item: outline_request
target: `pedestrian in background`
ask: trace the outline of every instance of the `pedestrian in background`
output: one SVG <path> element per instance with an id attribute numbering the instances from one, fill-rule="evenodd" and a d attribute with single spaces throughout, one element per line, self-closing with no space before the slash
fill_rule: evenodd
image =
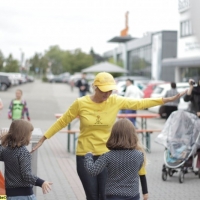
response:
<path id="1" fill-rule="evenodd" d="M 106 200 L 140 200 L 139 187 L 139 177 L 140 177 L 143 195 L 143 199 L 146 200 L 148 199 L 148 191 L 147 186 L 145 164 L 146 162 L 145 151 L 139 142 L 138 137 L 133 124 L 127 119 L 121 119 L 116 122 L 112 128 L 110 136 L 106 144 L 106 146 L 110 151 L 102 155 L 96 160 L 96 156 L 89 152 L 85 155 L 84 165 L 89 174 L 93 176 L 96 176 L 104 170 L 104 168 L 107 168 L 108 172 L 106 183 Z"/>
<path id="2" fill-rule="evenodd" d="M 9 108 L 8 114 L 8 118 L 13 120 L 20 119 L 24 119 L 24 115 L 26 115 L 27 119 L 30 121 L 29 111 L 27 105 L 26 101 L 22 99 L 23 92 L 21 91 L 23 90 L 17 89 L 15 95 L 16 95 L 15 99 L 11 100 L 11 102 Z"/>
<path id="3" fill-rule="evenodd" d="M 190 102 L 188 109 L 187 109 L 188 111 L 193 113 L 199 117 L 200 117 L 200 80 L 198 80 L 196 87 L 195 85 L 195 81 L 193 79 L 189 79 L 189 85 L 190 87 L 187 91 L 186 95 L 184 97 L 184 101 L 186 102 Z"/>
<path id="4" fill-rule="evenodd" d="M 172 102 L 169 102 L 164 105 L 166 115 L 166 119 L 168 119 L 168 118 L 171 114 L 173 112 L 178 110 L 178 105 L 180 101 L 180 99 L 178 99 Z M 167 91 L 165 97 L 169 97 L 174 96 L 178 94 L 178 92 L 176 88 L 176 84 L 175 82 L 171 82 L 171 89 Z"/>
<path id="5" fill-rule="evenodd" d="M 143 98 L 144 94 L 142 90 L 141 90 L 136 86 L 134 85 L 134 81 L 130 79 L 127 79 L 126 82 L 126 88 L 125 95 L 123 96 L 134 99 L 139 99 Z M 138 112 L 135 110 L 125 110 L 125 113 L 128 114 L 135 114 Z M 128 118 L 134 125 L 136 128 L 136 119 L 135 117 L 132 117 Z"/>
<path id="6" fill-rule="evenodd" d="M 37 200 L 33 192 L 33 186 L 37 186 L 42 187 L 43 193 L 48 193 L 51 189 L 52 182 L 45 181 L 36 176 L 32 174 L 31 165 L 31 156 L 29 152 L 26 147 L 30 142 L 31 136 L 33 129 L 33 125 L 29 122 L 21 119 L 19 120 L 15 120 L 12 122 L 8 132 L 1 137 L 0 154 L 0 161 L 3 161 L 5 166 L 5 185 L 7 200 Z"/>
<path id="7" fill-rule="evenodd" d="M 86 73 L 82 73 L 82 78 L 77 81 L 76 85 L 79 89 L 79 95 L 80 97 L 85 96 L 88 91 L 89 93 L 89 86 L 88 82 L 86 78 Z"/>
<path id="8" fill-rule="evenodd" d="M 87 200 L 105 200 L 105 185 L 107 177 L 107 171 L 106 167 L 97 177 L 88 176 L 86 169 L 84 167 L 84 157 L 87 152 L 92 152 L 97 158 L 101 155 L 109 151 L 107 147 L 106 148 L 106 143 L 110 135 L 110 132 L 114 123 L 115 123 L 119 110 L 126 109 L 138 110 L 164 104 L 168 102 L 173 101 L 185 94 L 185 92 L 172 97 L 166 98 L 154 98 L 138 99 L 128 98 L 117 95 L 111 95 L 113 91 L 117 89 L 116 83 L 112 75 L 105 72 L 101 72 L 96 75 L 93 84 L 94 93 L 80 98 L 76 99 L 65 113 L 48 129 L 43 136 L 39 141 L 32 151 L 33 152 L 39 148 L 43 143 L 47 139 L 51 138 L 55 134 L 65 127 L 72 121 L 78 117 L 80 121 L 80 132 L 77 143 L 76 152 L 76 158 L 77 172 L 80 179 L 84 188 Z"/>

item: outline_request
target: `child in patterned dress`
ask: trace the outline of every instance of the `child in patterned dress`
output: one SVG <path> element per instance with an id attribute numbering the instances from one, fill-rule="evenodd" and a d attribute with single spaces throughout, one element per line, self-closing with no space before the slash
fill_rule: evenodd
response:
<path id="1" fill-rule="evenodd" d="M 3 161 L 5 165 L 5 184 L 6 190 L 7 200 L 37 200 L 33 192 L 33 186 L 41 186 L 44 194 L 50 191 L 52 183 L 47 181 L 45 181 L 36 176 L 32 174 L 31 167 L 31 156 L 29 152 L 26 147 L 29 143 L 31 138 L 31 134 L 33 130 L 33 127 L 31 123 L 22 119 L 14 120 L 11 124 L 10 128 L 6 134 L 2 134 L 1 138 L 0 153 L 0 161 Z"/>
<path id="2" fill-rule="evenodd" d="M 85 155 L 84 165 L 86 169 L 90 175 L 95 176 L 102 172 L 104 168 L 107 168 L 106 196 L 106 200 L 140 200 L 139 187 L 139 176 L 141 182 L 143 195 L 143 199 L 146 200 L 148 199 L 148 192 L 146 178 L 145 174 L 146 174 L 145 166 L 146 160 L 145 155 L 145 151 L 139 143 L 138 137 L 133 124 L 127 119 L 119 119 L 114 125 L 111 131 L 111 134 L 106 144 L 107 147 L 110 151 L 102 155 L 94 162 L 93 154 L 90 152 Z"/>

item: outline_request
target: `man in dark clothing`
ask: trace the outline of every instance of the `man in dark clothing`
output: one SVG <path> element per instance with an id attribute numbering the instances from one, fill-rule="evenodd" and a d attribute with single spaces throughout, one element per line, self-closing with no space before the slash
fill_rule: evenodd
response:
<path id="1" fill-rule="evenodd" d="M 197 86 L 194 86 L 194 81 L 195 80 L 191 79 L 189 81 L 190 88 L 187 91 L 186 95 L 184 97 L 184 101 L 186 102 L 190 102 L 188 109 L 188 111 L 193 113 L 197 115 L 199 118 L 200 116 L 200 80 L 198 80 Z"/>
<path id="2" fill-rule="evenodd" d="M 89 86 L 88 82 L 86 78 L 86 74 L 84 73 L 83 72 L 82 77 L 81 79 L 77 81 L 76 85 L 79 89 L 79 96 L 81 97 L 86 95 L 86 94 L 89 90 Z"/>
<path id="3" fill-rule="evenodd" d="M 178 105 L 180 101 L 180 99 L 175 100 L 177 101 L 166 103 L 164 106 L 166 114 L 166 119 L 168 119 L 172 112 L 177 111 L 178 109 Z M 175 82 L 171 82 L 171 89 L 167 91 L 165 97 L 170 97 L 178 94 L 178 92 L 176 88 L 176 84 Z"/>

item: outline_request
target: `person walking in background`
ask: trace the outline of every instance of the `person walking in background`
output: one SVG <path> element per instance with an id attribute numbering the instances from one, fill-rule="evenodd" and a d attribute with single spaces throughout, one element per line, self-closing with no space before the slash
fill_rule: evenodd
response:
<path id="1" fill-rule="evenodd" d="M 136 99 L 141 99 L 144 95 L 144 94 L 138 87 L 134 85 L 134 81 L 130 79 L 127 79 L 126 82 L 126 89 L 125 94 L 124 96 L 129 98 Z M 128 114 L 135 114 L 138 112 L 135 110 L 125 110 L 125 113 Z M 136 118 L 131 118 L 133 117 L 129 118 L 128 118 L 134 125 L 136 128 Z"/>
<path id="2" fill-rule="evenodd" d="M 31 165 L 31 156 L 29 152 L 26 147 L 30 142 L 31 136 L 33 129 L 33 125 L 29 122 L 21 119 L 19 120 L 15 120 L 12 122 L 8 132 L 1 137 L 0 154 L 0 161 L 3 161 L 5 166 L 5 185 L 7 200 L 37 200 L 33 192 L 33 186 L 38 186 L 42 187 L 43 193 L 48 193 L 51 189 L 52 182 L 45 181 L 32 174 Z"/>
<path id="3" fill-rule="evenodd" d="M 0 110 L 3 109 L 3 103 L 0 97 Z"/>
<path id="4" fill-rule="evenodd" d="M 164 106 L 165 107 L 166 119 L 168 119 L 168 118 L 171 114 L 173 112 L 178 110 L 178 105 L 180 101 L 180 99 L 178 99 L 175 101 L 166 103 Z M 176 84 L 177 83 L 173 82 L 171 84 L 171 89 L 167 91 L 165 97 L 170 97 L 178 94 L 178 92 L 176 88 Z"/>
<path id="5" fill-rule="evenodd" d="M 107 147 L 106 148 L 106 143 L 110 135 L 110 132 L 114 123 L 115 123 L 119 110 L 125 109 L 129 109 L 136 110 L 148 108 L 153 106 L 165 104 L 165 103 L 176 100 L 185 94 L 185 92 L 172 97 L 166 98 L 154 98 L 138 99 L 128 98 L 117 95 L 111 95 L 113 91 L 117 89 L 116 83 L 112 75 L 105 72 L 101 72 L 96 75 L 93 83 L 93 87 L 94 93 L 76 99 L 65 113 L 48 129 L 35 146 L 32 151 L 33 152 L 39 148 L 43 144 L 45 140 L 51 138 L 55 134 L 65 127 L 72 121 L 78 117 L 80 121 L 80 133 L 78 137 L 77 145 L 76 150 L 76 158 L 77 172 L 80 179 L 82 183 L 86 196 L 86 200 L 105 200 L 105 185 L 107 177 L 107 171 L 106 167 L 97 177 L 88 176 L 86 169 L 84 167 L 84 157 L 87 152 L 92 152 L 97 158 L 101 155 L 109 151 Z"/>
<path id="6" fill-rule="evenodd" d="M 29 111 L 27 105 L 26 101 L 22 99 L 23 92 L 21 91 L 23 90 L 17 89 L 15 95 L 16 93 L 16 98 L 11 101 L 9 108 L 8 114 L 8 118 L 13 120 L 20 119 L 24 119 L 24 115 L 26 114 L 27 119 L 30 121 Z"/>
<path id="7" fill-rule="evenodd" d="M 77 81 L 76 85 L 79 89 L 79 96 L 81 97 L 86 95 L 86 94 L 89 90 L 89 86 L 88 82 L 86 78 L 86 74 L 84 73 L 82 73 L 82 78 Z"/>
<path id="8" fill-rule="evenodd" d="M 111 134 L 106 144 L 106 146 L 110 151 L 102 155 L 97 159 L 96 156 L 89 152 L 85 155 L 84 165 L 88 173 L 93 176 L 96 176 L 103 171 L 106 166 L 108 171 L 108 176 L 106 182 L 106 200 L 140 200 L 139 187 L 139 177 L 140 177 L 143 195 L 143 199 L 146 200 L 148 199 L 148 191 L 147 186 L 145 164 L 146 162 L 145 151 L 140 144 L 138 138 L 134 125 L 127 119 L 119 119 L 114 125 L 111 130 Z"/>

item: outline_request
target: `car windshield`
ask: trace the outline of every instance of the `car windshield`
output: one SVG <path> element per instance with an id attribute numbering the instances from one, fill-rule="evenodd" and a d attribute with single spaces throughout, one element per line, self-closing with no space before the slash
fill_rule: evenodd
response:
<path id="1" fill-rule="evenodd" d="M 153 92 L 154 94 L 158 94 L 162 93 L 162 92 L 164 88 L 160 87 L 157 86 L 154 90 Z"/>

